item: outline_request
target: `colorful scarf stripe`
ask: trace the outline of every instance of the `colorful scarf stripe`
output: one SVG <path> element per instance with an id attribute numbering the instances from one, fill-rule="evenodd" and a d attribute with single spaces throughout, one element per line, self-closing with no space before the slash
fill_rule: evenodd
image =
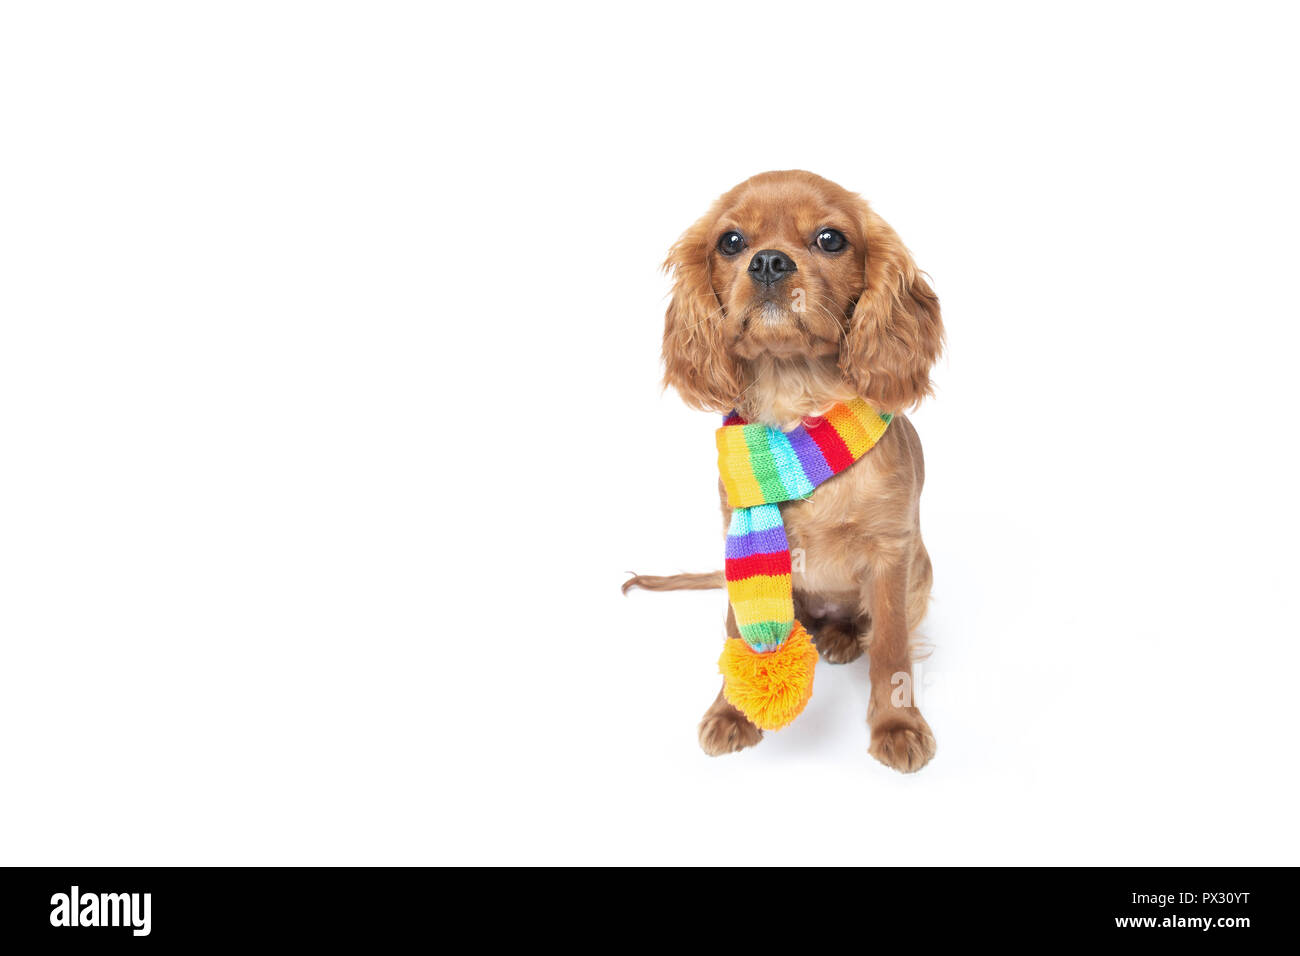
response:
<path id="1" fill-rule="evenodd" d="M 761 728 L 774 730 L 796 717 L 811 694 L 811 667 L 816 655 L 794 615 L 791 556 L 778 503 L 808 497 L 815 488 L 857 461 L 881 439 L 892 419 L 858 399 L 834 407 L 819 419 L 809 419 L 789 432 L 746 422 L 733 411 L 718 431 L 719 470 L 732 512 L 726 539 L 725 574 L 730 602 L 744 647 L 727 647 L 720 663 L 727 680 L 723 693 Z M 801 647 L 789 651 L 801 658 L 792 664 L 782 652 L 795 636 Z M 752 655 L 771 655 L 769 668 Z"/>
<path id="2" fill-rule="evenodd" d="M 893 415 L 879 413 L 864 401 L 856 400 L 835 406 L 816 424 L 800 424 L 789 432 L 754 424 L 747 424 L 733 411 L 717 434 L 720 472 L 731 507 L 750 507 L 807 497 L 815 487 L 847 468 L 864 455 L 884 435 Z"/>
<path id="3" fill-rule="evenodd" d="M 783 643 L 794 621 L 790 553 L 783 524 L 777 504 L 761 504 L 751 508 L 734 508 L 726 538 L 725 576 L 730 600 L 741 636 L 750 647 L 761 653 L 775 649 Z"/>

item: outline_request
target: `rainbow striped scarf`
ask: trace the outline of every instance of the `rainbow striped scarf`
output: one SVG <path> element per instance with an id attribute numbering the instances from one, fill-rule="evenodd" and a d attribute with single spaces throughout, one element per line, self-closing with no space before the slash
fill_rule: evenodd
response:
<path id="1" fill-rule="evenodd" d="M 809 497 L 814 489 L 863 457 L 883 436 L 892 418 L 857 399 L 835 406 L 819 419 L 809 419 L 788 432 L 758 424 L 749 424 L 733 411 L 717 431 L 719 469 L 732 513 L 726 540 L 725 574 L 730 602 L 741 638 L 727 640 L 719 665 L 725 679 L 723 695 L 761 729 L 775 730 L 786 725 L 800 713 L 810 697 L 817 653 L 807 633 L 794 616 L 791 556 L 778 503 Z"/>

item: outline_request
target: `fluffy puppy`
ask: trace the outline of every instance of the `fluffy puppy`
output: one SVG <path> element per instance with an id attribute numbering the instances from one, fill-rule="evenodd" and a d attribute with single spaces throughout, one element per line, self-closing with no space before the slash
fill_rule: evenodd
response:
<path id="1" fill-rule="evenodd" d="M 880 442 L 861 461 L 818 488 L 811 498 L 780 504 L 792 553 L 804 559 L 793 575 L 795 610 L 828 662 L 842 663 L 870 653 L 869 752 L 884 764 L 904 772 L 917 771 L 935 754 L 935 739 L 912 699 L 910 635 L 927 611 L 932 569 L 919 529 L 919 500 L 925 471 L 917 431 L 902 413 L 931 392 L 929 373 L 944 344 L 939 302 L 895 232 L 860 197 L 812 173 L 789 171 L 758 174 L 727 192 L 673 246 L 665 266 L 675 279 L 662 342 L 666 381 L 694 408 L 721 413 L 734 408 L 749 421 L 786 429 L 856 396 L 896 416 Z M 719 693 L 698 728 L 701 747 L 713 756 L 758 744 L 764 734 Z M 628 584 L 655 588 L 721 586 L 720 574 L 669 579 L 635 578 Z M 730 637 L 740 637 L 729 609 L 726 630 Z M 731 516 L 720 484 L 724 523 Z"/>

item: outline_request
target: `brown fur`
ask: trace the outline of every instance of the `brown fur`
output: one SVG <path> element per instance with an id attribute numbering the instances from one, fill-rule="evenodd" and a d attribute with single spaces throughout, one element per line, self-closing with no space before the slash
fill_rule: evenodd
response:
<path id="1" fill-rule="evenodd" d="M 780 505 L 791 547 L 804 551 L 804 571 L 793 574 L 797 616 L 813 634 L 824 657 L 833 662 L 850 661 L 866 650 L 870 655 L 869 752 L 885 764 L 905 772 L 919 769 L 935 754 L 934 736 L 917 708 L 890 702 L 900 673 L 911 679 L 912 635 L 927 608 L 932 571 L 919 529 L 919 499 L 925 474 L 921 446 L 915 429 L 902 413 L 931 392 L 929 372 L 943 345 L 943 331 L 938 301 L 894 231 L 859 197 L 809 172 L 761 173 L 728 192 L 674 244 L 666 264 L 676 281 L 666 316 L 663 352 L 666 379 L 692 407 L 719 413 L 736 407 L 748 420 L 785 428 L 856 395 L 897 416 L 879 443 L 862 460 L 805 499 Z M 719 695 L 700 722 L 700 745 L 710 755 L 736 751 L 757 743 L 763 734 Z M 754 251 L 776 249 L 794 261 L 797 271 L 767 289 L 746 273 Z M 850 245 L 838 254 L 823 252 L 814 239 L 824 227 L 840 230 Z M 732 228 L 746 236 L 747 248 L 730 258 L 717 250 L 718 237 Z M 626 585 L 668 590 L 678 578 L 635 578 Z M 677 576 L 698 588 L 707 576 Z M 739 636 L 729 611 L 727 634 Z"/>
<path id="2" fill-rule="evenodd" d="M 726 585 L 723 571 L 700 573 L 684 573 L 670 576 L 634 575 L 621 586 L 624 594 L 634 588 L 653 591 L 721 589 Z"/>

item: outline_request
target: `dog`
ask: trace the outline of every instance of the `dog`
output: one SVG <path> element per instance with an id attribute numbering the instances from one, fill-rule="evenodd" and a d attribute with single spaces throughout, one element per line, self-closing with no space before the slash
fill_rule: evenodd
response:
<path id="1" fill-rule="evenodd" d="M 944 331 L 937 297 L 894 230 L 860 196 L 808 171 L 781 171 L 758 174 L 725 193 L 673 245 L 664 267 L 674 281 L 663 336 L 664 379 L 691 408 L 724 414 L 734 409 L 748 421 L 787 430 L 857 396 L 894 417 L 878 444 L 854 465 L 820 486 L 809 498 L 780 504 L 791 552 L 803 554 L 803 566 L 792 575 L 796 618 L 806 626 L 824 660 L 839 664 L 870 655 L 869 752 L 882 763 L 905 773 L 920 769 L 935 755 L 935 736 L 910 697 L 913 636 L 927 609 L 932 581 L 931 563 L 919 530 L 919 500 L 924 479 L 922 449 L 916 430 L 903 413 L 933 393 L 929 372 L 943 349 Z M 699 724 L 699 745 L 710 756 L 736 752 L 759 743 L 764 733 L 719 693 Z M 623 586 L 657 590 L 723 587 L 722 572 L 661 577 L 636 575 Z M 740 637 L 731 608 L 725 626 L 729 637 Z M 724 526 L 731 512 L 720 481 Z"/>

